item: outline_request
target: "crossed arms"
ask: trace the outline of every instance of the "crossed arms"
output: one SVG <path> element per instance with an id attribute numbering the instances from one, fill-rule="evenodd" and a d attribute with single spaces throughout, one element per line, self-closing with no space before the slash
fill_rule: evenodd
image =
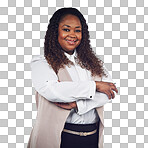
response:
<path id="1" fill-rule="evenodd" d="M 32 80 L 34 87 L 39 93 L 40 94 L 48 100 L 55 103 L 56 105 L 65 109 L 68 109 L 77 108 L 78 112 L 78 114 L 83 114 L 94 108 L 102 106 L 108 102 L 115 97 L 114 90 L 116 93 L 118 92 L 116 87 L 112 82 L 112 80 L 108 72 L 107 74 L 108 76 L 102 78 L 102 81 L 86 81 L 72 82 L 74 81 L 59 82 L 57 76 L 53 70 L 48 64 L 44 58 L 40 56 L 41 57 L 34 58 L 31 63 L 32 76 Z"/>

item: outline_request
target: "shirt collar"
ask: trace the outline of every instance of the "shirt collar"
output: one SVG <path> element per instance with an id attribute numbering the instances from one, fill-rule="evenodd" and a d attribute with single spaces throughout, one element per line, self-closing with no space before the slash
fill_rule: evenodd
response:
<path id="1" fill-rule="evenodd" d="M 64 53 L 69 60 L 73 62 L 75 62 L 76 52 L 76 50 L 73 51 L 75 52 L 71 55 L 65 52 Z"/>

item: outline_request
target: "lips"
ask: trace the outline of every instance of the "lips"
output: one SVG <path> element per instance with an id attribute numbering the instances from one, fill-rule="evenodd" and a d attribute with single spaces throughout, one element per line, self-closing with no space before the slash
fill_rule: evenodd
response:
<path id="1" fill-rule="evenodd" d="M 72 45 L 76 43 L 77 40 L 66 40 L 68 43 Z"/>

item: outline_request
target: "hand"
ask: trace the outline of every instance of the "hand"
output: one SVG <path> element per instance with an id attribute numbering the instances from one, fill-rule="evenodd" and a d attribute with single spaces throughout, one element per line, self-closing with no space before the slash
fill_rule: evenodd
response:
<path id="1" fill-rule="evenodd" d="M 64 109 L 70 110 L 74 108 L 78 109 L 77 108 L 77 106 L 76 102 L 63 103 L 59 102 L 55 102 L 53 103 L 59 107 L 63 108 Z"/>
<path id="2" fill-rule="evenodd" d="M 96 83 L 96 87 L 97 91 L 104 93 L 108 96 L 109 99 L 112 99 L 110 98 L 114 99 L 115 95 L 113 91 L 114 90 L 117 94 L 118 92 L 118 91 L 115 85 L 115 84 L 108 82 L 99 81 L 95 81 Z"/>

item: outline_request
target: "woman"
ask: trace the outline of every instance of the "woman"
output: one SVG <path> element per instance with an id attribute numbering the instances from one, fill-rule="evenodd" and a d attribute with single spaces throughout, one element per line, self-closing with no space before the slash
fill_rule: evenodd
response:
<path id="1" fill-rule="evenodd" d="M 97 58 L 90 45 L 88 27 L 82 14 L 76 8 L 62 8 L 55 12 L 50 20 L 45 38 L 44 51 L 44 57 L 40 56 L 33 58 L 31 62 L 32 76 L 32 81 L 36 91 L 36 97 L 38 112 L 36 122 L 32 131 L 28 145 L 28 148 L 92 148 L 102 148 L 103 146 L 102 132 L 103 128 L 103 105 L 115 97 L 114 91 L 118 92 L 117 88 L 112 82 L 111 78 L 101 60 Z"/>

